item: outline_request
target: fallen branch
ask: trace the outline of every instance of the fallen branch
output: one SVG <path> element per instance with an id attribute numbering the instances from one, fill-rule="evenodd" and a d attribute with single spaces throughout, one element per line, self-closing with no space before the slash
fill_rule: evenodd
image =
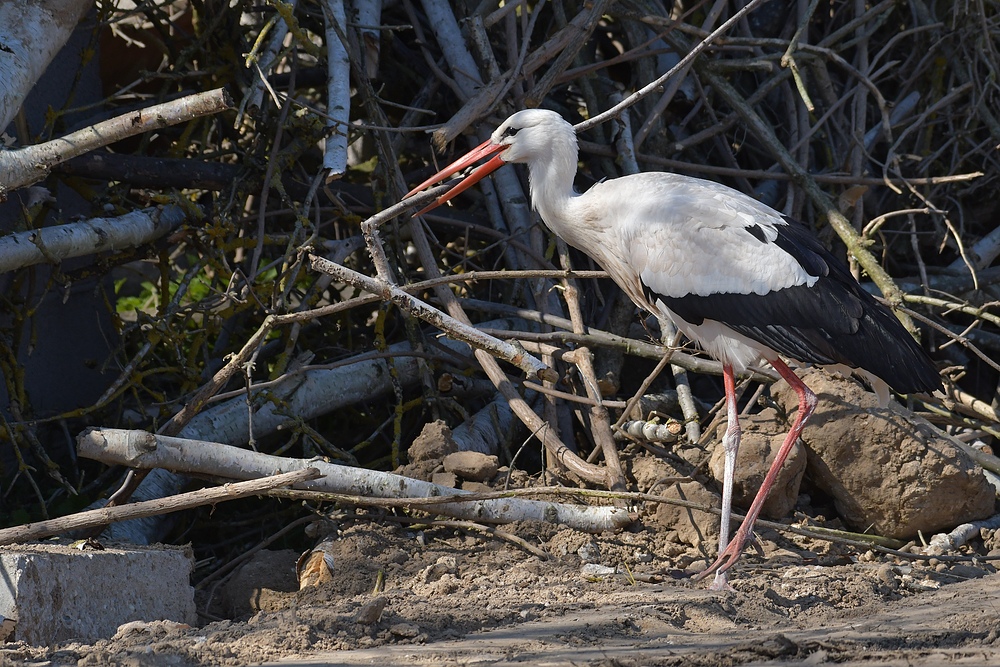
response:
<path id="1" fill-rule="evenodd" d="M 321 460 L 292 459 L 268 455 L 217 443 L 161 436 L 142 431 L 111 429 L 89 429 L 77 436 L 78 455 L 113 465 L 124 465 L 135 468 L 164 468 L 179 472 L 214 476 L 252 478 L 311 467 L 319 470 L 323 477 L 301 484 L 302 489 L 370 497 L 416 499 L 446 495 L 462 496 L 466 492 L 385 472 L 334 465 Z M 525 520 L 546 521 L 593 533 L 622 528 L 634 521 L 629 512 L 621 508 L 584 506 L 509 498 L 463 502 L 456 500 L 433 506 L 433 513 L 468 520 L 497 523 Z"/>
<path id="2" fill-rule="evenodd" d="M 635 506 L 645 503 L 665 504 L 703 512 L 717 516 L 721 515 L 720 508 L 701 503 L 674 497 L 642 492 L 630 492 L 564 487 L 534 487 L 499 491 L 470 493 L 448 488 L 448 495 L 435 497 L 400 499 L 363 497 L 333 493 L 326 493 L 301 489 L 279 489 L 269 492 L 269 496 L 316 502 L 325 501 L 371 507 L 390 508 L 406 507 L 411 509 L 418 508 L 428 512 L 442 504 L 456 502 L 458 493 L 465 502 L 532 496 L 572 498 L 591 501 L 597 498 L 628 502 Z M 903 541 L 878 535 L 852 532 L 811 525 L 788 524 L 760 519 L 757 525 L 773 530 L 861 548 L 874 548 L 906 557 L 929 558 L 918 554 L 912 554 L 894 551 L 906 545 Z M 733 512 L 733 519 L 738 521 L 744 519 L 744 515 Z M 951 557 L 957 561 L 963 558 Z"/>
<path id="3" fill-rule="evenodd" d="M 989 519 L 962 524 L 958 526 L 948 533 L 940 533 L 933 536 L 923 551 L 925 555 L 937 556 L 956 549 L 972 539 L 981 535 L 982 529 L 993 530 L 1000 528 L 1000 515 L 995 515 Z"/>
<path id="4" fill-rule="evenodd" d="M 308 467 L 294 471 L 242 482 L 234 483 L 132 504 L 88 510 L 60 518 L 37 522 L 0 530 L 0 545 L 12 544 L 41 539 L 75 530 L 97 527 L 116 522 L 164 514 L 264 493 L 277 488 L 289 486 L 318 478 L 321 474 L 315 467 Z"/>

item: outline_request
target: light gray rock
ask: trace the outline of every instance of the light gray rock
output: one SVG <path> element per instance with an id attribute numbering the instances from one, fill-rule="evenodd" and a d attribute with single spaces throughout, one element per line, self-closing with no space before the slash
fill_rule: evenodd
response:
<path id="1" fill-rule="evenodd" d="M 486 482 L 492 480 L 498 469 L 498 457 L 469 451 L 451 453 L 444 458 L 443 464 L 446 471 L 453 473 L 466 480 L 478 482 Z"/>

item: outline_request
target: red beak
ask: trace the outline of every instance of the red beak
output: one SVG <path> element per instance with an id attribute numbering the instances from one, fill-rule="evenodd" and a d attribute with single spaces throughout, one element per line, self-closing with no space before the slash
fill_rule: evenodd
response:
<path id="1" fill-rule="evenodd" d="M 429 205 L 416 213 L 414 217 L 421 215 L 441 205 L 468 189 L 486 176 L 505 164 L 501 155 L 496 155 L 506 149 L 507 145 L 494 145 L 488 140 L 449 165 L 407 193 L 406 198 L 430 186 L 440 182 L 482 159 L 491 156 L 495 157 L 478 167 L 455 186 Z"/>

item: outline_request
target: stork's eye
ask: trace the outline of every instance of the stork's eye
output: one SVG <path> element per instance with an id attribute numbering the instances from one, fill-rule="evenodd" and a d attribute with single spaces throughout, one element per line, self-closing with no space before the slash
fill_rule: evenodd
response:
<path id="1" fill-rule="evenodd" d="M 512 137 L 516 135 L 520 128 L 514 127 L 512 126 L 507 128 L 503 134 L 504 137 Z"/>

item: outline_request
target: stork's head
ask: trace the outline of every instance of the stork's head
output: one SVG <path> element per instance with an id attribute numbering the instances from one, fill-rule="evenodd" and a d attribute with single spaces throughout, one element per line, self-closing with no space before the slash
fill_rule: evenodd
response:
<path id="1" fill-rule="evenodd" d="M 563 163 L 575 170 L 577 154 L 577 141 L 573 126 L 555 112 L 541 109 L 530 109 L 517 112 L 511 116 L 495 130 L 490 139 L 457 160 L 412 190 L 407 197 L 443 180 L 487 157 L 493 158 L 481 165 L 433 203 L 420 211 L 416 215 L 422 214 L 451 199 L 506 163 L 527 163 L 532 166 L 545 163 Z"/>
<path id="2" fill-rule="evenodd" d="M 511 116 L 494 131 L 489 142 L 492 146 L 501 147 L 499 156 L 503 162 L 527 163 L 552 157 L 554 153 L 572 151 L 575 159 L 576 137 L 572 125 L 556 112 L 542 109 L 528 109 L 517 112 Z"/>

